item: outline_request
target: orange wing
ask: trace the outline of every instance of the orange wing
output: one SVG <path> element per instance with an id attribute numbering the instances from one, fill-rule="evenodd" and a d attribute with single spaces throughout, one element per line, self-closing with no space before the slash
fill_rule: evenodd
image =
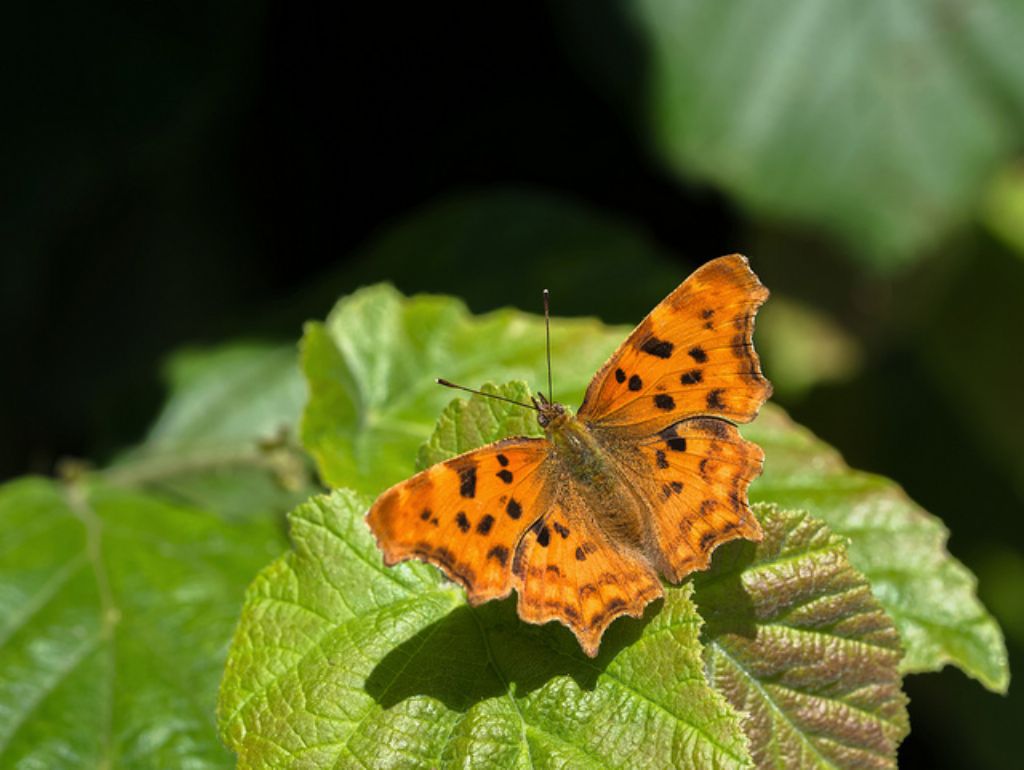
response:
<path id="1" fill-rule="evenodd" d="M 511 560 L 524 531 L 544 512 L 542 466 L 551 445 L 545 439 L 509 438 L 434 465 L 384 492 L 368 511 L 367 520 L 389 566 L 405 560 L 418 559 L 432 563 L 465 587 L 471 605 L 507 596 L 511 590 Z"/>
<path id="2" fill-rule="evenodd" d="M 698 269 L 652 311 L 594 377 L 577 415 L 587 424 L 628 426 L 639 435 L 655 433 L 686 417 L 701 415 L 717 416 L 740 422 L 750 422 L 771 393 L 771 385 L 763 376 L 752 343 L 754 315 L 769 293 L 749 267 L 746 258 L 737 254 L 713 260 Z"/>
<path id="3" fill-rule="evenodd" d="M 539 624 L 556 619 L 572 630 L 586 654 L 595 658 L 605 629 L 620 615 L 641 617 L 645 606 L 664 592 L 654 571 L 641 555 L 622 545 L 610 543 L 593 524 L 595 513 L 584 509 L 580 500 L 572 495 L 570 490 L 562 489 L 560 493 L 561 501 L 553 503 L 546 516 L 534 522 L 517 547 L 512 567 L 513 577 L 519 595 L 518 614 L 524 621 Z"/>
<path id="4" fill-rule="evenodd" d="M 747 502 L 748 485 L 761 473 L 764 455 L 760 447 L 742 438 L 734 425 L 717 418 L 690 418 L 639 442 L 634 448 L 616 451 L 617 465 L 642 494 L 652 514 L 651 521 L 653 533 L 660 555 L 658 567 L 670 581 L 677 582 L 693 571 L 707 569 L 713 549 L 730 540 L 744 538 L 760 541 L 764 535 Z"/>

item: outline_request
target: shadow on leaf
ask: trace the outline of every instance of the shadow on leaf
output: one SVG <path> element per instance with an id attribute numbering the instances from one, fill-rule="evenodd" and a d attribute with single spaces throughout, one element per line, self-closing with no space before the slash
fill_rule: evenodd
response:
<path id="1" fill-rule="evenodd" d="M 426 696 L 443 702 L 448 708 L 463 712 L 483 700 L 509 694 L 523 695 L 542 687 L 557 677 L 571 677 L 581 690 L 591 691 L 611 661 L 640 638 L 645 628 L 661 609 L 661 599 L 649 605 L 642 619 L 620 618 L 606 632 L 598 658 L 590 659 L 581 650 L 573 634 L 561 624 L 553 622 L 540 626 L 525 623 L 517 617 L 514 596 L 502 601 L 489 603 L 475 608 L 463 605 L 391 650 L 372 671 L 365 684 L 366 691 L 386 710 L 413 696 Z"/>
<path id="2" fill-rule="evenodd" d="M 736 540 L 725 544 L 715 551 L 711 568 L 706 572 L 694 576 L 694 600 L 704 621 L 701 637 L 704 642 L 723 635 L 733 635 L 754 640 L 758 631 L 756 609 L 742 582 L 742 574 L 755 560 L 757 553 L 757 543 L 744 540 Z"/>

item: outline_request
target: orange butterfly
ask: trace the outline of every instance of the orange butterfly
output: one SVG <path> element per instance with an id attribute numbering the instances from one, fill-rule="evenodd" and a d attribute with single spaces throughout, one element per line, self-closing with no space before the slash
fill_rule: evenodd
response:
<path id="1" fill-rule="evenodd" d="M 389 566 L 410 558 L 431 562 L 464 587 L 473 606 L 518 591 L 518 616 L 537 625 L 555 619 L 572 629 L 587 655 L 596 656 L 604 630 L 620 615 L 641 616 L 646 605 L 663 594 L 659 573 L 675 584 L 695 570 L 707 569 L 714 548 L 737 537 L 760 541 L 763 533 L 748 506 L 747 489 L 764 464 L 762 449 L 741 437 L 734 424 L 750 422 L 772 392 L 752 345 L 754 315 L 769 294 L 740 254 L 715 259 L 697 270 L 651 312 L 596 374 L 576 415 L 540 394 L 533 402 L 546 438 L 510 437 L 430 467 L 379 495 L 366 517 Z"/>

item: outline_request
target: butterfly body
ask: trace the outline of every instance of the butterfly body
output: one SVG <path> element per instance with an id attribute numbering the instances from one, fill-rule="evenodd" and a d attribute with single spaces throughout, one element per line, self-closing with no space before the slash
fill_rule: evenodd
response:
<path id="1" fill-rule="evenodd" d="M 540 396 L 534 401 L 545 437 L 504 439 L 435 465 L 382 493 L 366 516 L 389 565 L 411 558 L 432 562 L 465 587 L 471 605 L 519 592 L 519 617 L 534 624 L 556 619 L 571 628 L 587 655 L 596 655 L 604 630 L 619 615 L 641 616 L 646 605 L 664 593 L 659 575 L 673 582 L 708 566 L 712 550 L 735 537 L 761 540 L 761 531 L 747 504 L 746 489 L 764 462 L 760 448 L 741 438 L 733 422 L 748 422 L 771 392 L 752 347 L 753 317 L 768 294 L 741 256 L 735 255 L 706 263 L 651 312 L 595 376 L 577 414 Z"/>

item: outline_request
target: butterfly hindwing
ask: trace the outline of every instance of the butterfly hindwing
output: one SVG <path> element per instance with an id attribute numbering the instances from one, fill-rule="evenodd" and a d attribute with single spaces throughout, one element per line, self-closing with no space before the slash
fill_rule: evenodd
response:
<path id="1" fill-rule="evenodd" d="M 389 566 L 404 560 L 419 559 L 439 566 L 449 578 L 463 585 L 472 604 L 506 596 L 512 590 L 511 563 L 517 543 L 531 523 L 541 514 L 543 483 L 542 466 L 548 455 L 549 443 L 543 439 L 511 438 L 491 444 L 435 465 L 392 487 L 378 498 L 366 517 Z"/>
<path id="2" fill-rule="evenodd" d="M 641 442 L 633 452 L 633 459 L 623 458 L 620 467 L 626 469 L 631 481 L 642 494 L 651 512 L 651 526 L 660 557 L 659 568 L 671 582 L 677 582 L 690 573 L 708 568 L 712 551 L 725 542 L 738 538 L 760 541 L 763 535 L 759 524 L 749 508 L 747 494 L 749 485 L 761 472 L 764 455 L 759 446 L 742 438 L 735 426 L 718 418 L 692 418 L 677 424 Z"/>
<path id="3" fill-rule="evenodd" d="M 562 489 L 544 517 L 534 522 L 520 542 L 515 555 L 512 570 L 519 597 L 518 612 L 523 621 L 539 624 L 556 619 L 572 630 L 584 651 L 591 657 L 596 656 L 604 630 L 620 615 L 641 617 L 646 604 L 662 595 L 662 588 L 655 572 L 640 554 L 618 543 L 611 543 L 594 524 L 595 511 L 585 509 L 582 499 L 573 495 L 571 489 Z"/>
<path id="4" fill-rule="evenodd" d="M 772 390 L 762 373 L 752 342 L 755 313 L 769 294 L 740 254 L 712 260 L 696 271 L 646 317 L 592 380 L 578 414 L 586 423 L 624 426 L 638 434 L 653 433 L 689 416 L 714 415 L 738 422 L 751 421 Z"/>

